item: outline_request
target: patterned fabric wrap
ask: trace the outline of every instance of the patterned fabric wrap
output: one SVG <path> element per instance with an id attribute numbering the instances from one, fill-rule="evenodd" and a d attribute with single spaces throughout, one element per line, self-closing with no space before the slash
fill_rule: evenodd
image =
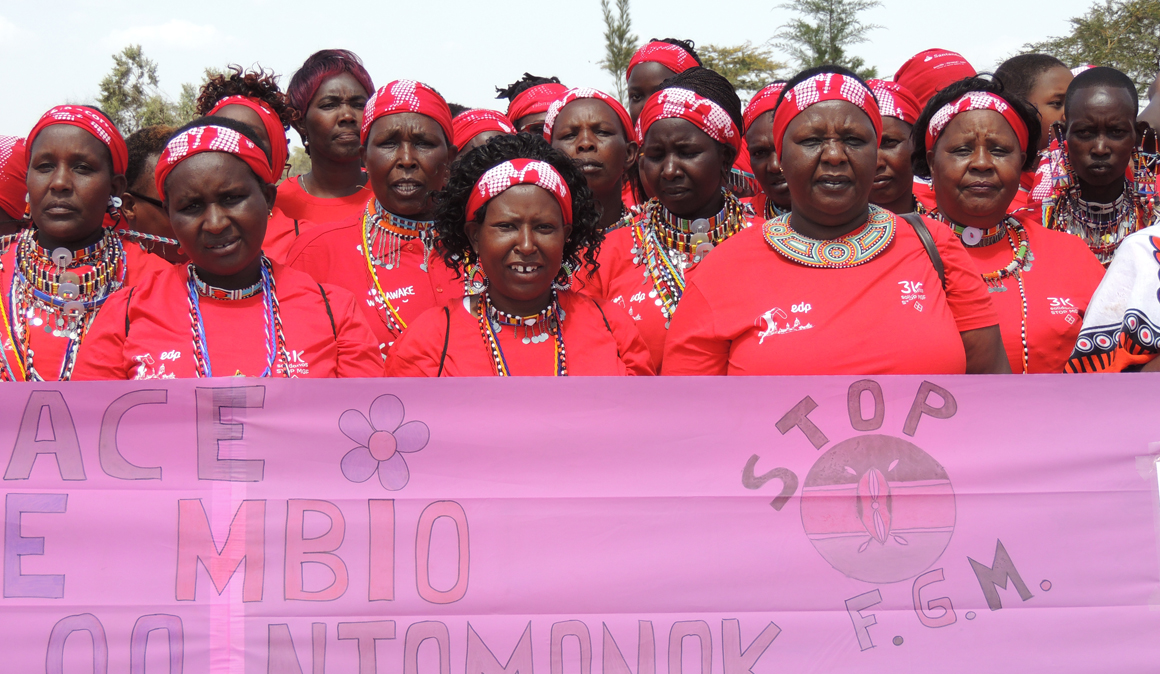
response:
<path id="1" fill-rule="evenodd" d="M 565 93 L 569 89 L 562 84 L 552 83 L 547 83 L 531 87 L 517 95 L 509 104 L 506 116 L 515 124 L 523 117 L 534 114 L 547 112 L 551 104 Z"/>
<path id="2" fill-rule="evenodd" d="M 562 97 L 553 102 L 549 108 L 545 121 L 544 132 L 545 139 L 551 142 L 552 136 L 552 129 L 559 114 L 568 103 L 581 99 L 597 99 L 606 103 L 617 116 L 624 131 L 625 136 L 628 141 L 635 141 L 635 128 L 627 111 L 617 99 L 601 91 L 591 88 L 574 88 L 568 90 Z"/>
<path id="3" fill-rule="evenodd" d="M 820 73 L 797 84 L 787 93 L 775 112 L 773 130 L 775 149 L 780 158 L 784 136 L 789 125 L 796 116 L 815 104 L 826 101 L 837 100 L 845 101 L 853 104 L 865 112 L 874 127 L 876 138 L 881 139 L 882 131 L 881 114 L 878 105 L 870 91 L 860 80 L 837 73 Z"/>
<path id="4" fill-rule="evenodd" d="M 58 124 L 76 126 L 87 131 L 103 143 L 111 153 L 114 174 L 123 175 L 127 169 L 128 155 L 126 143 L 120 132 L 112 122 L 98 111 L 89 107 L 69 105 L 61 105 L 51 109 L 43 115 L 28 135 L 26 142 L 26 166 L 30 159 L 31 149 L 37 135 L 47 127 Z"/>
<path id="5" fill-rule="evenodd" d="M 572 208 L 570 192 L 564 179 L 550 164 L 540 160 L 522 158 L 507 161 L 493 167 L 484 173 L 476 183 L 468 200 L 466 211 L 468 218 L 474 218 L 476 213 L 484 204 L 513 186 L 524 184 L 535 185 L 549 192 L 557 201 L 561 209 L 565 224 L 572 224 Z"/>
<path id="6" fill-rule="evenodd" d="M 677 74 L 697 66 L 696 60 L 684 49 L 676 45 L 660 41 L 653 41 L 639 48 L 632 57 L 626 71 L 626 80 L 630 77 L 633 70 L 638 64 L 651 62 L 658 63 Z"/>
<path id="7" fill-rule="evenodd" d="M 730 146 L 739 154 L 741 146 L 741 133 L 727 112 L 716 103 L 687 89 L 672 87 L 656 91 L 645 104 L 637 121 L 636 130 L 637 138 L 643 143 L 648 130 L 653 123 L 661 120 L 675 118 L 687 120 L 695 125 L 716 141 Z"/>
<path id="8" fill-rule="evenodd" d="M 28 162 L 25 158 L 25 142 L 23 138 L 8 136 L 0 136 L 0 209 L 13 216 L 19 217 L 25 212 L 27 190 L 26 181 Z"/>
<path id="9" fill-rule="evenodd" d="M 876 79 L 870 79 L 867 83 L 878 102 L 880 112 L 883 117 L 893 117 L 911 125 L 915 124 L 922 109 L 914 95 L 907 89 L 898 83 Z"/>
<path id="10" fill-rule="evenodd" d="M 412 112 L 430 117 L 440 125 L 449 144 L 453 144 L 454 130 L 450 109 L 442 96 L 422 83 L 412 80 L 397 80 L 378 89 L 368 100 L 365 106 L 360 136 L 361 143 L 365 145 L 368 140 L 370 128 L 377 119 L 394 114 Z"/>
<path id="11" fill-rule="evenodd" d="M 452 120 L 453 134 L 453 143 L 461 149 L 474 138 L 478 135 L 485 132 L 494 131 L 506 134 L 516 134 L 515 128 L 504 114 L 497 111 L 485 109 L 472 109 L 461 113 Z"/>
<path id="12" fill-rule="evenodd" d="M 197 154 L 208 152 L 223 152 L 237 157 L 246 163 L 264 181 L 270 172 L 270 161 L 264 150 L 240 133 L 230 128 L 219 126 L 200 126 L 191 128 L 170 140 L 158 160 L 155 171 L 155 181 L 158 192 L 162 200 L 166 199 L 164 187 L 165 181 L 170 172 L 182 161 Z"/>
<path id="13" fill-rule="evenodd" d="M 956 116 L 964 112 L 979 110 L 992 110 L 1001 114 L 1015 132 L 1019 142 L 1019 149 L 1024 150 L 1027 145 L 1029 134 L 1027 126 L 1011 105 L 1001 97 L 988 92 L 973 91 L 967 93 L 958 99 L 943 106 L 932 116 L 926 136 L 928 150 L 932 149 L 943 131 Z"/>
<path id="14" fill-rule="evenodd" d="M 755 120 L 764 113 L 775 109 L 786 84 L 785 82 L 778 82 L 769 85 L 758 92 L 751 100 L 744 110 L 743 117 L 744 128 L 742 133 L 747 133 Z"/>
<path id="15" fill-rule="evenodd" d="M 212 116 L 226 106 L 231 105 L 241 105 L 254 111 L 261 119 L 266 133 L 270 140 L 271 150 L 271 158 L 265 178 L 267 182 L 276 184 L 281 178 L 289 158 L 288 141 L 286 130 L 280 118 L 268 104 L 258 99 L 239 95 L 235 95 L 220 99 L 208 114 Z"/>
<path id="16" fill-rule="evenodd" d="M 934 48 L 926 50 L 907 60 L 894 75 L 893 80 L 905 87 L 915 96 L 921 107 L 937 92 L 954 82 L 977 74 L 974 68 L 961 54 L 943 49 Z"/>

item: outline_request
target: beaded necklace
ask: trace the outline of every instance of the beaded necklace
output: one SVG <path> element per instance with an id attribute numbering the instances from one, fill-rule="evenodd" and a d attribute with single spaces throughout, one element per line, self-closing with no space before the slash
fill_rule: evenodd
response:
<path id="1" fill-rule="evenodd" d="M 651 277 L 654 288 L 649 294 L 666 319 L 666 329 L 685 287 L 685 272 L 689 266 L 698 262 L 717 245 L 747 226 L 745 209 L 736 196 L 726 190 L 724 207 L 718 214 L 708 219 L 687 220 L 673 216 L 655 197 L 646 204 L 644 217 L 637 219 L 632 226 L 634 245 L 632 250 L 634 266 L 645 262 L 644 276 Z"/>
<path id="2" fill-rule="evenodd" d="M 189 273 L 199 296 L 222 300 L 239 300 L 254 296 L 264 289 L 264 279 L 260 277 L 257 282 L 247 288 L 237 289 L 224 289 L 209 285 L 198 277 L 194 266 L 188 265 Z"/>
<path id="3" fill-rule="evenodd" d="M 524 317 L 516 316 L 501 312 L 492 305 L 488 294 L 484 292 L 477 301 L 476 313 L 482 336 L 489 349 L 497 376 L 512 376 L 496 335 L 502 331 L 504 325 L 509 326 L 515 335 L 521 326 L 524 330 L 524 336 L 522 340 L 524 344 L 539 343 L 547 340 L 550 332 L 555 341 L 555 376 L 568 376 L 562 329 L 562 323 L 565 318 L 564 311 L 560 308 L 557 294 L 553 289 L 549 305 L 537 315 Z M 539 332 L 532 336 L 530 328 L 538 328 Z"/>
<path id="4" fill-rule="evenodd" d="M 763 236 L 771 248 L 787 259 L 809 267 L 835 269 L 851 268 L 865 263 L 875 258 L 890 245 L 896 230 L 896 215 L 874 204 L 870 204 L 866 223 L 852 232 L 834 239 L 820 240 L 807 237 L 798 233 L 791 225 L 792 214 L 788 213 L 766 222 L 763 226 Z"/>
<path id="5" fill-rule="evenodd" d="M 41 327 L 47 334 L 68 339 L 57 379 L 63 381 L 71 378 L 80 344 L 99 308 L 111 294 L 123 285 L 126 269 L 124 251 L 117 237 L 106 230 L 98 242 L 76 252 L 61 247 L 49 253 L 36 242 L 34 227 L 20 233 L 16 239 L 15 262 L 9 294 L 0 303 L 0 321 L 16 355 L 16 364 L 24 381 L 45 381 L 34 365 L 35 353 L 30 343 L 31 329 Z M 14 381 L 15 375 L 0 347 L 0 379 Z M 82 266 L 90 269 L 76 273 Z"/>
<path id="6" fill-rule="evenodd" d="M 165 237 L 135 230 L 125 229 L 119 229 L 114 232 L 123 239 L 135 242 L 146 251 L 146 244 L 149 244 L 147 252 L 152 249 L 152 244 L 160 244 L 166 246 L 180 246 L 180 242 L 173 238 Z"/>
<path id="7" fill-rule="evenodd" d="M 764 212 L 764 216 L 766 220 L 775 218 L 790 212 L 790 208 L 783 209 L 777 206 L 772 199 L 767 197 Z"/>
<path id="8" fill-rule="evenodd" d="M 289 358 L 275 285 L 269 260 L 263 255 L 261 259 L 261 279 L 257 285 L 263 296 L 266 341 L 267 365 L 260 377 L 269 377 L 275 370 L 276 361 L 280 357 L 283 363 L 283 375 L 289 377 Z M 231 296 L 232 293 L 247 292 L 251 289 L 232 291 L 211 287 L 197 279 L 194 266 L 191 262 L 187 267 L 188 274 L 187 287 L 196 375 L 200 378 L 214 377 L 208 351 L 203 319 L 200 310 L 200 297 L 209 297 L 214 299 L 231 300 L 244 299 L 238 296 Z M 243 297 L 254 296 L 255 291 Z"/>
<path id="9" fill-rule="evenodd" d="M 372 281 L 379 300 L 384 306 L 384 321 L 388 329 L 397 334 L 407 327 L 381 285 L 375 268 L 380 267 L 389 271 L 400 266 L 401 251 L 405 241 L 420 239 L 424 248 L 423 260 L 420 265 L 421 271 L 428 272 L 428 263 L 434 243 L 433 221 L 419 221 L 406 219 L 385 211 L 376 199 L 371 198 L 367 203 L 362 222 L 362 246 L 368 273 Z"/>

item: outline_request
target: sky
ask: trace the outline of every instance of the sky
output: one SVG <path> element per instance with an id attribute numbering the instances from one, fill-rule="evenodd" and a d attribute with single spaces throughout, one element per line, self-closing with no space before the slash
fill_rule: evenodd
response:
<path id="1" fill-rule="evenodd" d="M 321 48 L 348 48 L 361 56 L 377 86 L 402 78 L 420 80 L 436 88 L 450 101 L 473 107 L 503 108 L 493 89 L 517 80 L 523 72 L 558 76 L 568 86 L 592 86 L 613 92 L 613 78 L 596 65 L 603 55 L 603 26 L 599 0 L 536 3 L 499 0 L 484 2 L 457 0 L 306 2 L 299 0 L 198 0 L 194 3 L 59 0 L 52 3 L 17 1 L 0 5 L 0 87 L 7 99 L 0 107 L 0 134 L 25 136 L 42 113 L 56 104 L 95 102 L 101 78 L 112 68 L 112 55 L 130 44 L 141 44 L 146 55 L 157 63 L 162 92 L 176 100 L 183 82 L 199 83 L 205 67 L 259 64 L 282 75 L 283 88 L 307 56 Z M 1083 15 L 1093 0 L 1056 0 L 1046 12 L 1044 3 L 1027 0 L 974 0 L 968 3 L 938 3 L 915 0 L 883 0 L 881 7 L 865 12 L 864 20 L 884 27 L 869 33 L 869 41 L 850 50 L 890 76 L 908 57 L 932 46 L 961 52 L 978 70 L 990 70 L 1025 43 L 1068 33 L 1068 17 Z M 683 0 L 631 0 L 633 30 L 642 43 L 653 36 L 692 39 L 698 44 L 734 45 L 749 41 L 757 45 L 768 41 L 793 13 L 777 7 L 777 0 L 718 0 L 712 3 Z"/>

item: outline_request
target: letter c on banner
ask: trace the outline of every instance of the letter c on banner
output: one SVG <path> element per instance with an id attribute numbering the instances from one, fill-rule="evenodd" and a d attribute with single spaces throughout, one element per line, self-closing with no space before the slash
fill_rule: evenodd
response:
<path id="1" fill-rule="evenodd" d="M 466 515 L 461 505 L 453 501 L 437 501 L 427 506 L 420 516 L 417 527 L 415 554 L 416 564 L 416 580 L 418 593 L 426 601 L 437 604 L 446 604 L 455 602 L 463 598 L 468 586 L 469 564 L 469 535 Z M 451 518 L 456 526 L 458 538 L 458 572 L 456 582 L 450 589 L 443 591 L 433 588 L 430 583 L 429 572 L 432 531 L 435 521 L 442 517 Z"/>

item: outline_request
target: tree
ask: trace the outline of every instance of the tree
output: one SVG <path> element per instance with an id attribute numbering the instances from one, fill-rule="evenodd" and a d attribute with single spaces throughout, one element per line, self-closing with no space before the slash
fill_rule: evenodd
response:
<path id="1" fill-rule="evenodd" d="M 847 50 L 850 46 L 868 41 L 867 33 L 882 26 L 863 23 L 857 16 L 863 11 L 881 6 L 879 0 L 792 0 L 778 8 L 791 10 L 799 15 L 781 27 L 776 34 L 774 43 L 794 59 L 801 69 L 824 65 L 838 65 L 848 68 L 864 78 L 876 77 L 877 68 L 866 66 L 862 58 L 847 54 Z"/>
<path id="2" fill-rule="evenodd" d="M 124 135 L 128 135 L 143 127 L 160 124 L 178 126 L 192 120 L 196 115 L 194 108 L 198 90 L 191 84 L 183 84 L 179 103 L 173 103 L 160 91 L 156 63 L 145 56 L 140 45 L 129 45 L 119 54 L 113 54 L 114 65 L 110 73 L 102 79 L 97 103 Z M 211 71 L 206 69 L 206 79 L 211 75 Z"/>
<path id="3" fill-rule="evenodd" d="M 288 161 L 290 168 L 285 177 L 286 178 L 302 175 L 310 172 L 312 166 L 310 158 L 303 148 L 299 147 L 294 147 L 290 153 Z"/>
<path id="4" fill-rule="evenodd" d="M 608 0 L 601 0 L 601 5 L 605 27 L 605 57 L 598 64 L 604 70 L 613 76 L 616 96 L 623 104 L 627 105 L 627 87 L 624 76 L 632 57 L 637 49 L 638 43 L 637 37 L 631 33 L 631 19 L 629 11 L 629 0 L 615 0 L 616 8 L 616 16 L 614 16 Z"/>
<path id="5" fill-rule="evenodd" d="M 1093 5 L 1084 16 L 1069 19 L 1072 29 L 1070 35 L 1024 45 L 1022 53 L 1048 53 L 1073 66 L 1089 64 L 1113 67 L 1127 74 L 1135 83 L 1142 98 L 1160 70 L 1160 0 L 1104 0 Z"/>
<path id="6" fill-rule="evenodd" d="M 771 50 L 765 47 L 755 47 L 748 40 L 742 45 L 730 46 L 707 45 L 699 50 L 704 65 L 727 78 L 744 99 L 753 95 L 771 81 L 777 79 L 780 71 L 786 65 L 775 60 Z"/>

